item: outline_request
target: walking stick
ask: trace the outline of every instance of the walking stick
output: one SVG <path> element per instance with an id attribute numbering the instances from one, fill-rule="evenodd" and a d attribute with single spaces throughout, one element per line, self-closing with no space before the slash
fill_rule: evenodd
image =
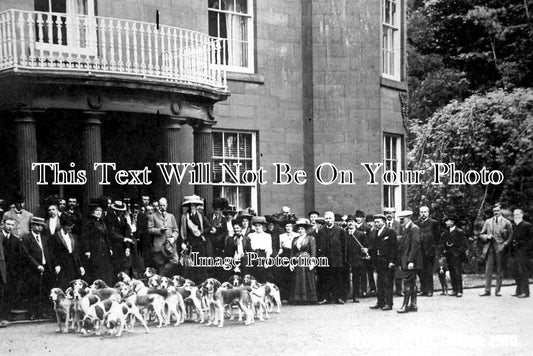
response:
<path id="1" fill-rule="evenodd" d="M 42 272 L 40 272 L 39 287 L 39 293 L 38 306 L 37 315 L 36 319 L 38 320 L 41 318 L 42 314 L 42 302 L 43 284 L 43 277 L 44 271 Z"/>

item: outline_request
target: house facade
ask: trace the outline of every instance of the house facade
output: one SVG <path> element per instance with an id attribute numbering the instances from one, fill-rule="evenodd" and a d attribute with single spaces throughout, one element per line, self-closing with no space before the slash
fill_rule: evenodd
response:
<path id="1" fill-rule="evenodd" d="M 2 150 L 0 180 L 0 197 L 8 200 L 16 190 L 26 196 L 27 209 L 37 213 L 41 201 L 49 195 L 76 196 L 83 204 L 103 194 L 115 197 L 168 196 L 170 211 L 178 209 L 183 196 L 195 193 L 206 199 L 208 211 L 213 197 L 223 196 L 239 210 L 252 206 L 260 215 L 277 211 L 286 204 L 299 216 L 313 209 L 350 214 L 357 208 L 374 213 L 385 207 L 403 208 L 404 188 L 395 182 L 383 183 L 380 177 L 384 170 L 400 171 L 405 165 L 405 132 L 402 116 L 402 101 L 407 89 L 405 73 L 405 0 L 358 1 L 246 0 L 144 0 L 9 0 L 0 2 L 0 143 Z M 210 163 L 208 184 L 166 183 L 157 163 Z M 368 185 L 369 175 L 361 163 L 382 163 L 376 184 Z M 95 170 L 94 164 L 107 163 L 110 175 L 125 169 L 124 178 L 102 182 L 102 166 Z M 48 179 L 42 183 L 36 163 L 59 163 L 45 166 Z M 130 170 L 151 170 L 149 185 Z M 76 171 L 86 171 L 86 180 L 75 181 Z M 307 173 L 305 183 L 294 174 L 299 170 Z"/>

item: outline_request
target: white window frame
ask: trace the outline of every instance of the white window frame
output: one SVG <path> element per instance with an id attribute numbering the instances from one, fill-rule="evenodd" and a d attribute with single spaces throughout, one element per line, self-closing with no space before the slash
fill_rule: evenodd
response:
<path id="1" fill-rule="evenodd" d="M 401 37 L 402 19 L 402 0 L 382 0 L 382 30 L 381 43 L 382 53 L 381 57 L 382 65 L 382 76 L 392 80 L 401 81 L 402 77 L 401 69 L 402 65 L 402 59 L 401 55 L 402 51 L 402 41 Z"/>
<path id="2" fill-rule="evenodd" d="M 391 170 L 390 168 L 395 162 L 395 169 L 393 169 L 399 178 L 399 173 L 402 168 L 403 160 L 402 154 L 403 150 L 403 136 L 400 135 L 384 133 L 383 136 L 383 172 Z M 397 212 L 402 210 L 402 186 L 399 184 L 385 184 L 385 181 L 383 184 L 383 208 L 395 208 Z M 388 152 L 387 147 L 391 148 L 389 151 L 393 153 L 392 147 L 395 148 L 395 156 L 388 157 Z M 392 199 L 393 204 L 390 203 Z"/>
<path id="3" fill-rule="evenodd" d="M 213 134 L 218 133 L 222 134 L 222 140 L 223 156 L 215 156 L 215 149 L 214 134 L 213 137 L 213 154 L 212 159 L 213 163 L 213 173 L 215 170 L 215 160 L 221 160 L 225 163 L 227 160 L 236 161 L 251 161 L 251 169 L 255 172 L 257 172 L 257 143 L 256 141 L 257 137 L 256 132 L 250 131 L 229 130 L 219 129 L 213 130 Z M 247 158 L 239 157 L 239 141 L 236 142 L 237 150 L 237 156 L 227 156 L 225 152 L 225 140 L 224 138 L 226 134 L 237 134 L 237 138 L 241 134 L 251 135 L 251 158 Z M 218 182 L 213 184 L 214 186 L 229 187 L 235 187 L 237 190 L 237 197 L 239 194 L 239 190 L 243 188 L 251 188 L 250 194 L 251 196 L 251 208 L 257 211 L 258 201 L 257 192 L 257 183 L 249 184 L 241 184 L 227 181 L 226 183 Z M 229 203 L 235 206 L 238 211 L 243 210 L 249 206 L 239 206 L 239 199 L 235 202 L 231 201 L 230 198 L 224 195 L 224 191 L 223 188 L 221 197 L 228 199 Z M 245 171 L 243 166 L 239 166 L 236 173 L 237 177 L 241 177 L 241 172 Z"/>
<path id="4" fill-rule="evenodd" d="M 94 11 L 95 7 L 94 0 L 86 0 L 87 10 L 87 15 L 74 14 L 69 4 L 69 0 L 65 0 L 66 6 L 66 12 L 64 13 L 52 12 L 52 2 L 57 0 L 48 0 L 48 5 L 49 11 L 43 11 L 43 13 L 47 13 L 49 19 L 52 16 L 65 17 L 66 27 L 67 44 L 54 44 L 52 39 L 48 38 L 53 42 L 41 42 L 36 39 L 35 46 L 36 50 L 45 51 L 52 53 L 56 52 L 59 54 L 69 54 L 93 56 L 97 56 L 97 46 L 96 21 Z M 86 42 L 84 47 L 81 46 L 78 39 L 79 35 L 75 33 L 75 29 L 79 30 L 79 26 L 72 26 L 69 22 L 75 19 L 80 19 L 84 17 L 87 24 Z M 38 26 L 36 22 L 35 26 Z"/>
<path id="5" fill-rule="evenodd" d="M 234 51 L 232 49 L 232 43 L 229 39 L 230 35 L 228 33 L 227 38 L 216 36 L 212 36 L 217 49 L 216 57 L 214 60 L 215 63 L 222 63 L 222 66 L 228 71 L 244 73 L 255 73 L 255 64 L 254 53 L 255 49 L 254 32 L 254 0 L 243 0 L 247 2 L 247 13 L 245 13 L 234 11 L 222 10 L 220 4 L 223 1 L 231 3 L 235 6 L 236 2 L 240 0 L 218 0 L 218 9 L 209 7 L 209 1 L 208 4 L 208 13 L 211 12 L 218 14 L 222 14 L 229 17 L 236 16 L 246 23 L 246 38 L 242 42 L 247 44 L 247 50 L 242 55 L 246 56 L 247 65 L 245 66 L 236 65 L 232 63 L 224 63 L 226 58 L 231 59 Z M 217 33 L 220 34 L 220 23 L 217 15 Z M 222 46 L 221 43 L 226 43 L 226 41 L 230 42 L 228 46 Z M 228 52 L 226 55 L 226 47 Z"/>

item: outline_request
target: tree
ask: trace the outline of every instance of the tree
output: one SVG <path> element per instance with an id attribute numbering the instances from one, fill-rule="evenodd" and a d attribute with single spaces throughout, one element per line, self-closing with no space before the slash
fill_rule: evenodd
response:
<path id="1" fill-rule="evenodd" d="M 455 100 L 434 114 L 427 123 L 416 128 L 413 148 L 409 154 L 410 168 L 425 170 L 425 181 L 421 186 L 408 190 L 410 205 L 414 206 L 429 205 L 439 218 L 444 216 L 451 210 L 463 219 L 465 226 L 472 227 L 475 221 L 481 219 L 488 204 L 492 204 L 499 201 L 506 207 L 521 207 L 528 213 L 533 214 L 533 178 L 533 89 L 518 88 L 512 91 L 496 90 L 483 95 L 474 95 L 463 101 Z M 432 163 L 454 163 L 456 169 L 465 172 L 472 170 L 480 171 L 484 167 L 488 170 L 500 170 L 505 177 L 500 185 L 485 185 L 479 184 L 451 185 L 446 178 L 443 185 L 431 185 L 433 178 Z"/>
<path id="2" fill-rule="evenodd" d="M 530 12 L 533 7 L 533 0 L 433 0 L 422 2 L 413 0 L 409 2 L 410 10 L 408 29 L 408 64 L 410 111 L 410 125 L 417 125 L 426 121 L 436 109 L 443 106 L 453 99 L 462 100 L 474 93 L 482 93 L 498 88 L 511 89 L 517 87 L 529 87 L 533 81 L 533 25 Z"/>

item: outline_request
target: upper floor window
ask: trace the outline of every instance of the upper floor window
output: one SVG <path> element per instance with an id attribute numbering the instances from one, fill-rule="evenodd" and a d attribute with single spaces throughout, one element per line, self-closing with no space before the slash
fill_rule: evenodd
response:
<path id="1" fill-rule="evenodd" d="M 401 55 L 402 51 L 401 40 L 401 0 L 382 0 L 382 76 L 394 80 L 401 80 Z"/>
<path id="2" fill-rule="evenodd" d="M 398 211 L 402 210 L 402 195 L 401 186 L 398 182 L 399 172 L 402 168 L 402 137 L 397 135 L 385 134 L 384 137 L 384 155 L 383 159 L 384 165 L 384 171 L 386 175 L 386 181 L 390 182 L 395 184 L 383 184 L 383 204 L 384 208 L 394 208 Z M 395 174 L 388 173 L 386 172 L 394 172 Z"/>
<path id="3" fill-rule="evenodd" d="M 214 38 L 217 49 L 214 60 L 217 63 L 227 66 L 228 70 L 232 71 L 250 73 L 254 73 L 254 47 L 253 24 L 254 17 L 253 8 L 253 0 L 208 0 L 209 35 Z"/>
<path id="4" fill-rule="evenodd" d="M 94 17 L 94 0 L 35 0 L 35 10 L 41 12 L 36 14 L 36 48 L 49 51 L 96 55 L 96 25 Z"/>
<path id="5" fill-rule="evenodd" d="M 251 180 L 245 176 L 245 171 L 256 171 L 256 134 L 252 132 L 228 131 L 213 131 L 213 189 L 214 197 L 223 197 L 227 199 L 230 204 L 235 206 L 239 210 L 243 210 L 250 207 L 257 211 L 257 183 L 245 183 Z M 223 162 L 225 166 L 220 166 Z"/>

